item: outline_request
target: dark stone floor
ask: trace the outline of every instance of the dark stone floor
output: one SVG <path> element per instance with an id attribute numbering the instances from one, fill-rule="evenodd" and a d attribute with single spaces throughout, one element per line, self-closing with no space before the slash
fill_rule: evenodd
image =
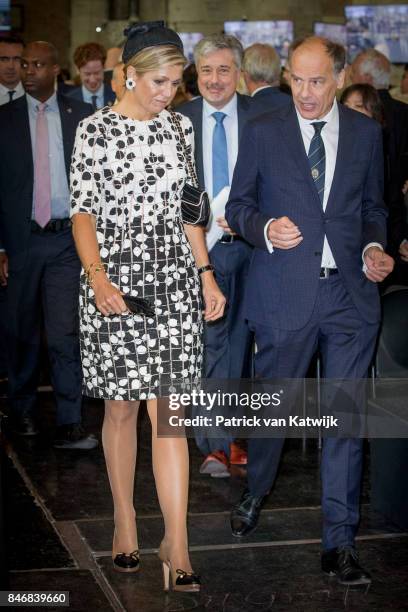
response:
<path id="1" fill-rule="evenodd" d="M 308 441 L 305 451 L 298 440 L 288 441 L 276 485 L 263 510 L 257 530 L 242 543 L 231 537 L 228 515 L 232 503 L 238 498 L 244 485 L 244 473 L 238 467 L 230 479 L 213 479 L 198 474 L 201 457 L 191 440 L 191 476 L 189 523 L 191 555 L 194 568 L 202 576 L 203 588 L 199 596 L 163 593 L 161 568 L 156 553 L 164 529 L 155 492 L 150 457 L 150 430 L 147 417 L 142 416 L 139 429 L 139 452 L 135 494 L 141 555 L 141 571 L 135 575 L 123 575 L 113 571 L 110 555 L 112 532 L 112 506 L 101 448 L 88 452 L 56 451 L 51 446 L 53 413 L 51 395 L 41 393 L 41 433 L 36 439 L 26 440 L 6 435 L 5 448 L 1 454 L 5 508 L 9 588 L 15 590 L 58 590 L 70 592 L 70 611 L 88 612 L 123 610 L 131 612 L 168 612 L 186 610 L 217 612 L 263 612 L 269 610 L 292 612 L 336 612 L 342 610 L 380 612 L 408 610 L 408 535 L 370 508 L 369 460 L 366 461 L 362 502 L 362 518 L 358 544 L 362 562 L 375 576 L 368 593 L 363 588 L 346 589 L 322 575 L 319 568 L 320 512 L 319 454 L 316 441 Z M 84 409 L 87 428 L 100 436 L 102 405 L 98 402 L 88 402 Z"/>

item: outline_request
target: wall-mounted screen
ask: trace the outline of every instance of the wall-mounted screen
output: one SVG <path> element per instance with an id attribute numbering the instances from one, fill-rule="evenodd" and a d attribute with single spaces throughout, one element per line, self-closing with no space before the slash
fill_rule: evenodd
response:
<path id="1" fill-rule="evenodd" d="M 346 26 L 341 24 L 336 24 L 320 22 L 314 22 L 314 34 L 317 36 L 321 36 L 329 39 L 339 43 L 346 46 L 347 42 L 347 37 Z"/>
<path id="2" fill-rule="evenodd" d="M 0 32 L 10 31 L 11 27 L 11 22 L 10 1 L 8 0 L 0 0 Z"/>
<path id="3" fill-rule="evenodd" d="M 245 48 L 256 42 L 267 43 L 272 45 L 279 54 L 282 59 L 286 59 L 288 55 L 288 50 L 290 45 L 293 40 L 293 21 L 277 20 L 279 21 L 232 21 L 224 22 L 224 30 L 226 34 L 230 34 L 236 36 L 241 42 Z"/>
<path id="4" fill-rule="evenodd" d="M 203 33 L 193 32 L 178 32 L 179 35 L 183 43 L 184 49 L 184 54 L 186 58 L 187 58 L 189 62 L 193 63 L 194 61 L 193 51 L 195 46 L 203 37 Z"/>
<path id="5" fill-rule="evenodd" d="M 393 63 L 404 63 L 408 61 L 408 5 L 369 5 L 365 6 L 345 6 L 349 61 L 352 61 L 359 52 L 366 48 L 373 47 L 385 54 Z"/>

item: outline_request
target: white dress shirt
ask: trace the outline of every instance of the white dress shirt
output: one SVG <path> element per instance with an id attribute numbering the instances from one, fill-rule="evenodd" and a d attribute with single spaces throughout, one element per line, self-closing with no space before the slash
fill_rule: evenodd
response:
<path id="1" fill-rule="evenodd" d="M 326 157 L 325 162 L 325 179 L 324 194 L 322 206 L 325 212 L 326 209 L 334 174 L 337 155 L 339 132 L 339 115 L 337 103 L 335 99 L 331 110 L 322 118 L 312 120 L 304 119 L 296 108 L 296 110 L 306 154 L 308 154 L 312 138 L 315 134 L 315 130 L 312 124 L 318 121 L 322 121 L 326 122 L 321 131 L 321 136 L 324 144 Z M 324 238 L 321 267 L 332 268 L 337 267 L 326 236 Z"/>
<path id="2" fill-rule="evenodd" d="M 209 104 L 206 100 L 203 99 L 202 134 L 203 150 L 203 160 L 205 188 L 211 200 L 213 196 L 213 180 L 212 157 L 212 149 L 213 133 L 216 123 L 215 119 L 211 115 L 215 112 L 222 112 L 226 114 L 223 123 L 226 134 L 228 153 L 228 160 L 229 182 L 231 184 L 233 173 L 237 158 L 238 152 L 238 128 L 237 97 L 235 93 L 233 97 L 223 108 L 218 109 Z"/>
<path id="3" fill-rule="evenodd" d="M 97 110 L 98 110 L 104 107 L 104 84 L 102 83 L 100 87 L 97 91 L 93 92 L 89 91 L 84 85 L 81 86 L 82 90 L 83 101 L 92 105 L 92 97 L 96 95 L 96 106 Z"/>
<path id="4" fill-rule="evenodd" d="M 10 89 L 1 84 L 0 85 L 0 106 L 9 103 L 10 101 L 9 91 L 15 91 L 12 99 L 13 101 L 23 96 L 25 92 L 21 82 L 19 82 L 16 87 Z"/>

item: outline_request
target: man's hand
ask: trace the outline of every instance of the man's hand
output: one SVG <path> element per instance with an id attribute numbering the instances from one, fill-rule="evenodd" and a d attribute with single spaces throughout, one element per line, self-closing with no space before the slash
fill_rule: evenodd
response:
<path id="1" fill-rule="evenodd" d="M 408 242 L 405 242 L 401 244 L 399 248 L 399 254 L 401 258 L 403 261 L 408 263 Z"/>
<path id="2" fill-rule="evenodd" d="M 236 233 L 232 230 L 231 229 L 227 223 L 225 217 L 218 217 L 216 220 L 217 223 L 220 228 L 222 228 L 225 233 L 229 233 L 231 235 L 236 235 Z"/>
<path id="3" fill-rule="evenodd" d="M 373 282 L 381 282 L 392 272 L 394 265 L 394 260 L 380 248 L 376 246 L 373 246 L 366 250 L 364 257 L 364 261 L 367 267 L 365 273 L 368 279 Z"/>
<path id="4" fill-rule="evenodd" d="M 284 216 L 271 222 L 268 227 L 267 234 L 268 238 L 271 242 L 274 248 L 287 249 L 293 248 L 299 245 L 303 238 L 299 229 L 288 217 Z"/>
<path id="5" fill-rule="evenodd" d="M 4 252 L 0 252 L 0 285 L 3 286 L 7 286 L 8 272 L 8 258 L 6 253 Z"/>

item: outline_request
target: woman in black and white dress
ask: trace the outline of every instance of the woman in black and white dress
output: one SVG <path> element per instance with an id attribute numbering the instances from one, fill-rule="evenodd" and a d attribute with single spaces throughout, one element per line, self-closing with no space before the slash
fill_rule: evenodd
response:
<path id="1" fill-rule="evenodd" d="M 82 122 L 78 128 L 71 169 L 72 215 L 74 236 L 83 267 L 80 298 L 81 346 L 85 395 L 105 399 L 105 416 L 102 434 L 104 450 L 113 497 L 115 526 L 113 545 L 113 563 L 117 571 L 138 571 L 139 563 L 133 492 L 136 451 L 136 423 L 140 399 L 146 399 L 152 427 L 153 466 L 158 496 L 165 523 L 165 535 L 159 553 L 167 581 L 171 571 L 173 588 L 180 590 L 199 590 L 199 579 L 192 571 L 188 553 L 186 522 L 188 490 L 188 451 L 186 438 L 157 438 L 157 400 L 168 396 L 171 389 L 183 384 L 195 384 L 200 377 L 202 358 L 202 294 L 204 302 L 204 319 L 212 322 L 223 315 L 225 300 L 215 282 L 205 245 L 204 233 L 201 228 L 183 224 L 181 216 L 181 194 L 188 177 L 185 151 L 171 114 L 166 110 L 180 83 L 185 62 L 180 38 L 159 21 L 131 26 L 123 53 L 128 89 L 122 100 L 112 108 L 106 107 Z M 147 299 L 154 307 L 154 316 L 129 313 L 124 300 L 127 295 Z M 179 114 L 179 121 L 186 142 L 193 153 L 193 133 L 189 120 Z"/>

